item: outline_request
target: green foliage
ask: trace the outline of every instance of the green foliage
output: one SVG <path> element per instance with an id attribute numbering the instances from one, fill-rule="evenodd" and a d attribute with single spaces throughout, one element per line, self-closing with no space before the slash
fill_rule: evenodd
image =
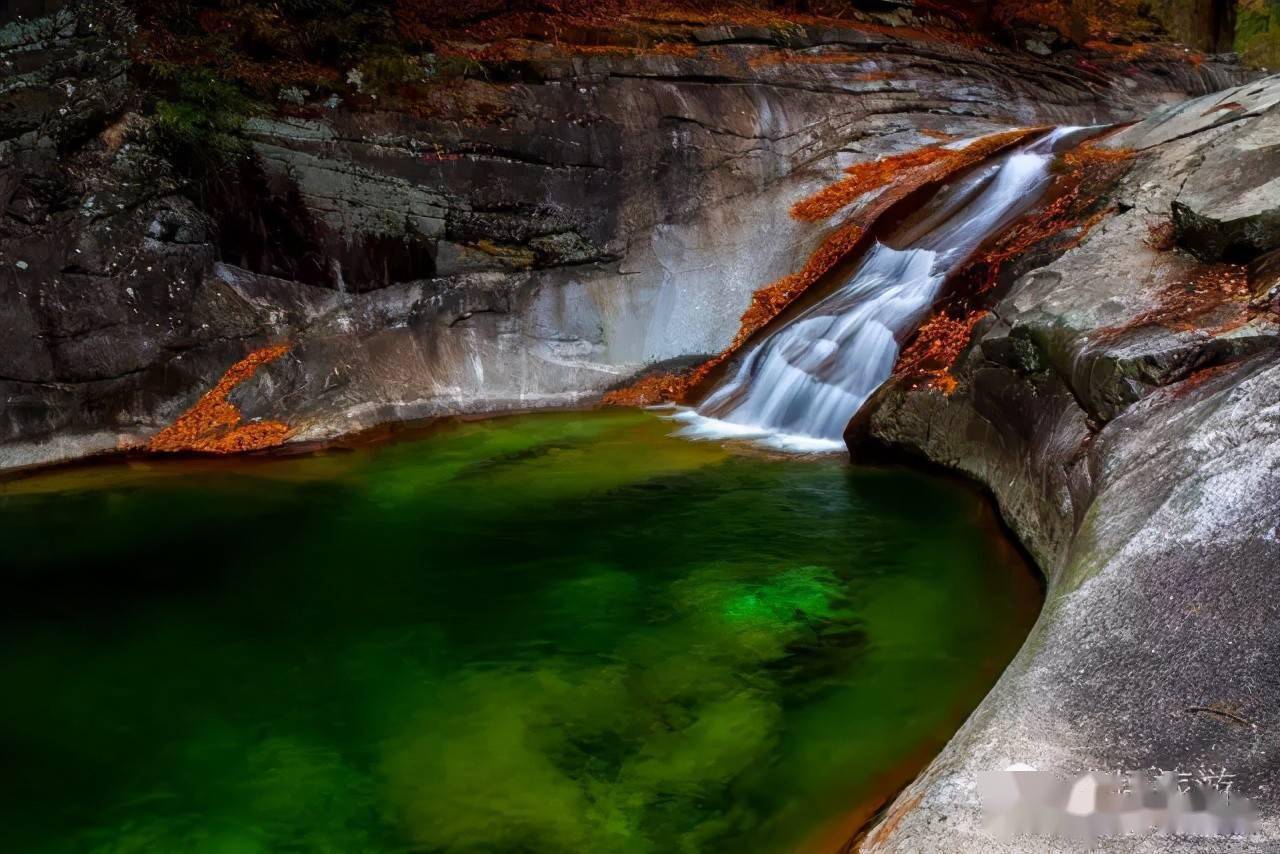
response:
<path id="1" fill-rule="evenodd" d="M 453 55 L 434 56 L 429 69 L 429 76 L 438 80 L 452 80 L 468 78 L 482 78 L 487 77 L 487 70 L 481 61 L 465 56 Z"/>
<path id="2" fill-rule="evenodd" d="M 1249 65 L 1273 68 L 1280 64 L 1280 3 L 1275 0 L 1242 0 L 1238 3 L 1235 39 L 1235 49 Z"/>
<path id="3" fill-rule="evenodd" d="M 421 62 L 401 49 L 390 47 L 384 47 L 376 50 L 359 65 L 364 89 L 377 94 L 390 94 L 403 85 L 423 81 L 427 75 Z"/>
<path id="4" fill-rule="evenodd" d="M 346 69 L 359 64 L 372 54 L 398 43 L 390 0 L 153 0 L 134 0 L 143 33 L 177 36 L 198 50 L 214 46 L 217 57 L 213 62 L 256 89 L 279 81 L 254 76 L 252 66 L 278 62 Z M 180 53 L 173 57 L 178 63 L 187 61 Z"/>
<path id="5" fill-rule="evenodd" d="M 238 133 L 244 121 L 260 110 L 260 106 L 233 84 L 220 79 L 207 70 L 197 68 L 187 69 L 161 65 L 152 69 L 165 86 L 166 96 L 155 104 L 152 127 L 148 141 L 153 149 L 197 170 L 207 169 L 247 153 L 247 143 Z"/>
<path id="6" fill-rule="evenodd" d="M 346 0 L 290 0 L 282 4 L 284 32 L 293 36 L 265 46 L 281 56 L 341 66 L 358 64 L 371 52 L 381 50 L 393 42 L 390 14 L 385 4 L 369 3 L 353 3 Z M 304 11 L 309 7 L 315 7 L 313 11 Z"/>

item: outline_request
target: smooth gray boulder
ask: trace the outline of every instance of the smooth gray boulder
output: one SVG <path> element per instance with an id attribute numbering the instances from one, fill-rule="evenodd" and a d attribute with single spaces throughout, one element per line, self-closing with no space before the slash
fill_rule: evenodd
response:
<path id="1" fill-rule="evenodd" d="M 1157 245 L 1150 226 L 1167 224 L 1172 201 L 1192 187 L 1215 185 L 1223 198 L 1246 198 L 1260 183 L 1255 171 L 1229 168 L 1235 140 L 1265 140 L 1280 115 L 1280 77 L 1216 95 L 1213 101 L 1239 101 L 1250 91 L 1267 106 L 1226 125 L 1202 122 L 1205 98 L 1159 114 L 1117 135 L 1117 147 L 1150 143 L 1110 198 L 1117 210 L 1080 245 L 1018 280 L 982 324 L 954 372 L 960 386 L 952 395 L 904 384 L 884 388 L 868 421 L 875 440 L 967 473 L 990 488 L 1008 522 L 1044 571 L 1049 586 L 1044 611 L 1023 648 L 997 685 L 930 767 L 895 800 L 858 849 L 870 852 L 1272 852 L 1280 849 L 1280 622 L 1275 593 L 1280 551 L 1280 307 L 1264 293 L 1275 276 L 1261 263 L 1246 274 L 1245 268 L 1205 264 L 1183 248 Z M 1252 836 L 1112 836 L 1094 845 L 1042 835 L 998 840 L 985 829 L 976 786 L 978 775 L 1017 764 L 1073 777 L 1095 770 L 1224 770 L 1234 775 L 1233 793 L 1254 799 L 1261 822 Z M 1169 126 L 1187 129 L 1150 142 Z"/>
<path id="2" fill-rule="evenodd" d="M 1247 261 L 1280 244 L 1280 115 L 1271 109 L 1258 118 L 1240 122 L 1224 130 L 1220 138 L 1202 152 L 1205 163 L 1193 173 L 1179 191 L 1172 205 L 1176 240 L 1204 261 Z"/>

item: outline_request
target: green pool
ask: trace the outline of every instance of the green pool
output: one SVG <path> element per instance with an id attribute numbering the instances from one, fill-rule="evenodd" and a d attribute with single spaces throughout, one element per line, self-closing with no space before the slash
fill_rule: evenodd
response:
<path id="1" fill-rule="evenodd" d="M 0 850 L 29 852 L 586 852 L 785 851 L 837 845 L 863 805 L 903 781 L 946 740 L 1012 657 L 1040 606 L 1040 589 L 977 495 L 950 481 L 902 469 L 851 468 L 840 460 L 780 459 L 666 437 L 672 426 L 643 411 L 525 416 L 460 424 L 397 443 L 288 459 L 99 465 L 0 484 L 0 686 Z"/>

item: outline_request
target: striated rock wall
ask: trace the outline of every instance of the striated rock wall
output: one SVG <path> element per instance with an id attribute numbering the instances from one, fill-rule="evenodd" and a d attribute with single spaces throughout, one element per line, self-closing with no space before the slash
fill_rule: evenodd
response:
<path id="1" fill-rule="evenodd" d="M 1280 559 L 1280 291 L 1275 265 L 1280 239 L 1273 222 L 1280 209 L 1280 76 L 1163 109 L 1107 142 L 1135 152 L 1132 168 L 1110 195 L 1111 211 L 1076 248 L 1020 276 L 975 328 L 973 340 L 952 372 L 957 387 L 950 395 L 904 380 L 881 390 L 868 421 L 874 439 L 964 472 L 990 487 L 1006 518 L 1044 570 L 1050 584 L 1044 612 L 1022 651 L 993 691 L 930 768 L 904 792 L 862 843 L 863 851 L 1078 851 L 1086 847 L 1038 837 L 996 845 L 982 830 L 976 775 L 1020 763 L 1076 776 L 1092 769 L 1224 768 L 1237 775 L 1234 791 L 1257 799 L 1262 819 L 1260 834 L 1247 838 L 1111 838 L 1094 851 L 1274 851 L 1280 843 L 1280 621 L 1273 590 Z"/>
<path id="2" fill-rule="evenodd" d="M 1047 44 L 1032 30 L 1014 48 L 928 30 L 901 4 L 878 26 L 691 25 L 678 51 L 539 49 L 502 66 L 503 79 L 463 76 L 436 100 L 345 98 L 285 88 L 280 101 L 239 129 L 253 156 L 225 171 L 214 199 L 143 142 L 155 117 L 132 52 L 133 15 L 111 0 L 25 0 L 0 21 L 0 470 L 127 448 L 233 450 L 333 437 L 376 424 L 440 414 L 563 405 L 590 400 L 657 363 L 699 360 L 732 342 L 755 289 L 797 271 L 831 225 L 797 220 L 788 211 L 858 162 L 1018 126 L 1121 121 L 1249 78 L 1227 60 L 1184 61 L 1161 51 L 1093 51 Z M 867 427 L 877 440 L 948 465 L 986 483 L 1050 580 L 1049 603 L 1027 647 L 955 740 L 864 842 L 868 850 L 985 851 L 972 784 L 976 773 L 1021 761 L 1054 770 L 1206 763 L 1228 767 L 1263 806 L 1264 834 L 1251 842 L 1116 841 L 1112 850 L 1269 850 L 1277 845 L 1277 625 L 1268 585 L 1280 561 L 1274 508 L 1277 500 L 1277 128 L 1280 83 L 1273 79 L 1166 108 L 1111 140 L 1138 153 L 1105 218 L 1062 257 L 1008 265 L 1025 272 L 972 328 L 973 340 L 941 386 L 898 383 L 879 395 Z"/>
<path id="3" fill-rule="evenodd" d="M 679 50 L 545 48 L 497 66 L 502 79 L 467 74 L 420 101 L 282 91 L 280 103 L 243 126 L 254 155 L 203 187 L 190 185 L 146 144 L 153 106 L 131 52 L 134 18 L 113 0 L 41 3 L 0 27 L 0 356 L 0 468 L 39 464 L 143 444 L 189 408 L 247 353 L 283 343 L 291 349 L 231 393 L 246 422 L 286 423 L 289 441 L 323 439 L 384 422 L 450 413 L 571 404 L 591 399 L 654 363 L 695 359 L 720 350 L 732 339 L 754 290 L 793 271 L 823 237 L 824 224 L 797 222 L 786 210 L 854 162 L 934 143 L 933 134 L 971 136 L 1017 125 L 1113 121 L 1143 114 L 1156 105 L 1238 82 L 1246 72 L 1220 61 L 1186 62 L 1167 50 L 1128 58 L 1064 50 L 1051 59 L 925 28 L 903 7 L 877 25 L 684 25 Z"/>

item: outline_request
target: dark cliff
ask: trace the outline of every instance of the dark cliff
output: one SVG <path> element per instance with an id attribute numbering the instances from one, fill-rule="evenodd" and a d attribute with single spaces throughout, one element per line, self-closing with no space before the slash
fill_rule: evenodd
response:
<path id="1" fill-rule="evenodd" d="M 1247 76 L 1237 65 L 1156 42 L 1104 49 L 1059 39 L 1050 47 L 965 30 L 966 17 L 893 3 L 840 18 L 763 10 L 741 22 L 713 12 L 647 13 L 610 27 L 590 16 L 547 35 L 548 14 L 508 16 L 456 30 L 414 35 L 404 8 L 385 8 L 302 27 L 300 18 L 262 16 L 252 2 L 158 20 L 171 6 L 86 2 L 36 4 L 1 30 L 0 292 L 3 354 L 0 465 L 23 466 L 142 444 L 190 407 L 241 357 L 268 344 L 289 347 L 231 395 L 244 420 L 286 424 L 270 441 L 321 439 L 384 422 L 455 412 L 554 405 L 588 399 L 652 364 L 715 353 L 733 338 L 753 290 L 791 271 L 821 237 L 821 227 L 788 218 L 788 205 L 848 163 L 1013 126 L 1114 121 L 1138 117 L 1161 103 L 1222 88 Z M 190 437 L 192 446 L 242 450 L 211 435 Z"/>

